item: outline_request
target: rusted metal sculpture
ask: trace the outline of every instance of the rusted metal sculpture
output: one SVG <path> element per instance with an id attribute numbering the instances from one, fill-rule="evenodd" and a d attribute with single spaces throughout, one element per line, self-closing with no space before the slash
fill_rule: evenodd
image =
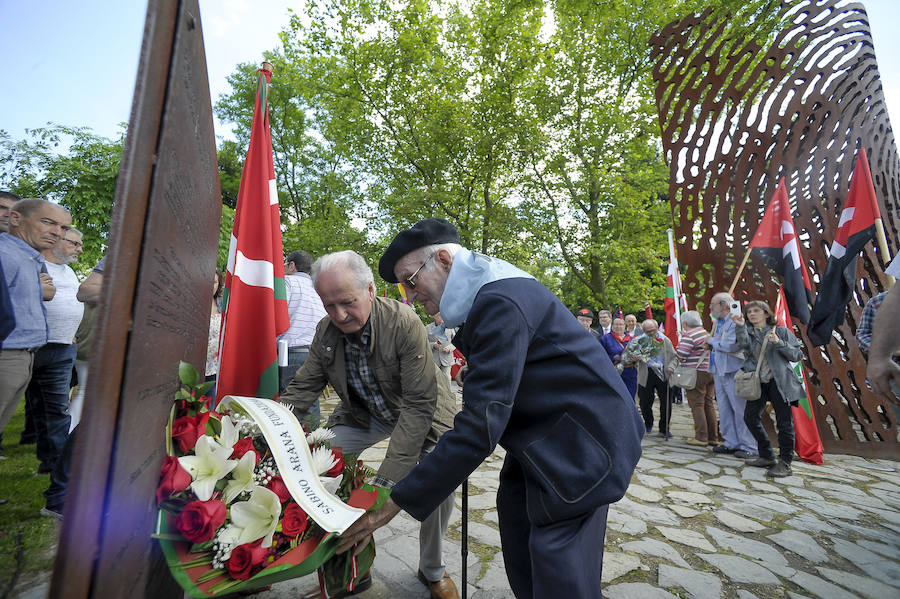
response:
<path id="1" fill-rule="evenodd" d="M 814 287 L 824 269 L 859 147 L 866 149 L 891 251 L 897 252 L 900 200 L 900 163 L 884 100 L 864 5 L 805 1 L 780 3 L 761 11 L 762 2 L 748 4 L 740 14 L 724 17 L 711 10 L 670 23 L 651 40 L 657 101 L 663 144 L 670 167 L 670 193 L 680 260 L 687 266 L 684 290 L 691 302 L 706 306 L 714 292 L 728 288 L 780 177 L 784 176 Z M 796 327 L 806 345 L 810 390 L 825 451 L 895 459 L 900 453 L 897 416 L 887 402 L 870 392 L 865 382 L 866 365 L 855 341 L 856 324 L 867 299 L 887 288 L 883 270 L 887 259 L 870 243 L 864 251 L 857 287 L 844 323 L 827 346 L 815 348 L 806 340 L 804 326 Z M 778 284 L 763 263 L 753 257 L 737 286 L 736 296 L 747 299 L 765 297 L 774 306 Z"/>

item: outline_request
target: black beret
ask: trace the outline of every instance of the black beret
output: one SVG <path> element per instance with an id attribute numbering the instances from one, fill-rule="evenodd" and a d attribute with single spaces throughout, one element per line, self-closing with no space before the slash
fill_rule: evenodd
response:
<path id="1" fill-rule="evenodd" d="M 588 308 L 583 308 L 578 311 L 576 315 L 580 317 L 584 316 L 585 317 L 594 318 L 594 315 L 592 311 Z"/>
<path id="2" fill-rule="evenodd" d="M 392 283 L 398 283 L 394 270 L 396 263 L 407 254 L 417 249 L 431 245 L 446 243 L 460 243 L 458 231 L 450 222 L 441 218 L 429 218 L 417 222 L 413 226 L 398 233 L 386 250 L 379 262 L 379 274 L 386 281 Z"/>

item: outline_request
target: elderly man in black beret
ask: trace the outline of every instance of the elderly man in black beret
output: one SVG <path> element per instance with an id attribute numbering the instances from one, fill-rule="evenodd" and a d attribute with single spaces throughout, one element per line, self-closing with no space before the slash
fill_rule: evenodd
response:
<path id="1" fill-rule="evenodd" d="M 403 283 L 409 299 L 420 302 L 430 314 L 440 311 L 447 326 L 458 327 L 454 342 L 467 359 L 469 371 L 463 393 L 464 407 L 432 452 L 392 489 L 391 498 L 382 509 L 365 514 L 343 535 L 339 551 L 363 546 L 369 535 L 403 509 L 417 519 L 424 519 L 500 444 L 507 452 L 496 497 L 504 562 L 512 590 L 518 598 L 544 597 L 599 598 L 601 570 L 608 504 L 622 498 L 641 453 L 640 442 L 644 427 L 633 400 L 603 349 L 552 293 L 527 273 L 507 263 L 460 247 L 457 230 L 444 219 L 426 219 L 399 233 L 380 260 L 379 272 L 386 281 Z"/>

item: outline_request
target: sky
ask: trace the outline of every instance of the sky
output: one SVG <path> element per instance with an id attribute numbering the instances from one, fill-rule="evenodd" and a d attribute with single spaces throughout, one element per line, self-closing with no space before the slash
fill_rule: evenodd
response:
<path id="1" fill-rule="evenodd" d="M 44 126 L 49 122 L 71 126 L 86 126 L 101 136 L 118 137 L 120 123 L 128 121 L 147 5 L 141 0 L 0 0 L 0 23 L 4 24 L 5 49 L 0 58 L 0 72 L 7 83 L 0 97 L 0 127 L 14 139 L 24 139 L 27 129 Z M 288 22 L 288 7 L 300 4 L 287 0 L 199 0 L 212 102 L 230 91 L 226 78 L 239 62 L 261 62 L 263 51 L 280 47 L 278 33 Z M 900 122 L 900 9 L 899 0 L 862 0 L 868 13 L 890 118 L 896 128 Z M 230 127 L 217 121 L 215 127 L 217 137 L 232 138 Z"/>

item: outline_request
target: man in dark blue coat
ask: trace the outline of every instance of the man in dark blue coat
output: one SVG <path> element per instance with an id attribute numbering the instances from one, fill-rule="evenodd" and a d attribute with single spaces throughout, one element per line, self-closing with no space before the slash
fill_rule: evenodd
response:
<path id="1" fill-rule="evenodd" d="M 544 597 L 599 598 L 601 570 L 608 504 L 623 497 L 641 452 L 640 443 L 644 428 L 635 404 L 604 350 L 552 293 L 528 274 L 503 261 L 462 249 L 456 229 L 444 219 L 427 219 L 398 234 L 381 259 L 378 271 L 387 282 L 402 282 L 410 300 L 419 301 L 430 314 L 441 312 L 447 327 L 459 327 L 453 341 L 467 359 L 469 370 L 463 394 L 464 407 L 434 450 L 392 489 L 391 498 L 382 509 L 366 514 L 344 533 L 339 551 L 363 546 L 369 535 L 403 509 L 417 519 L 424 519 L 474 471 L 499 443 L 507 452 L 496 497 L 504 561 L 512 590 L 518 598 Z"/>

